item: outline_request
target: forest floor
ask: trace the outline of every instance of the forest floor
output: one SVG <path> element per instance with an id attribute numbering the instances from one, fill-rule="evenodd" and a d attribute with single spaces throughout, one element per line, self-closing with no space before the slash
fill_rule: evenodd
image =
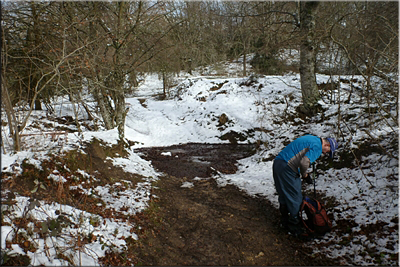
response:
<path id="1" fill-rule="evenodd" d="M 252 197 L 241 191 L 236 186 L 230 185 L 221 186 L 211 175 L 218 171 L 224 173 L 236 173 L 236 160 L 251 155 L 252 146 L 245 145 L 232 145 L 189 144 L 170 147 L 158 147 L 138 149 L 146 160 L 150 160 L 155 168 L 165 174 L 157 183 L 153 193 L 157 196 L 148 211 L 136 217 L 136 221 L 140 225 L 139 242 L 132 242 L 129 250 L 134 256 L 134 264 L 139 265 L 246 265 L 315 266 L 324 266 L 339 265 L 329 258 L 315 257 L 309 256 L 311 251 L 303 242 L 289 235 L 283 230 L 278 227 L 279 221 L 279 212 L 264 199 L 260 197 Z"/>
<path id="2" fill-rule="evenodd" d="M 279 227 L 279 212 L 265 198 L 250 196 L 233 185 L 218 183 L 218 173 L 231 174 L 237 171 L 237 160 L 251 156 L 255 151 L 254 145 L 212 144 L 200 144 L 192 143 L 167 147 L 157 147 L 134 149 L 143 158 L 150 161 L 155 169 L 162 174 L 153 184 L 152 195 L 147 209 L 132 216 L 123 216 L 108 209 L 98 208 L 98 199 L 89 197 L 81 192 L 69 190 L 72 180 L 65 183 L 60 192 L 60 183 L 52 183 L 44 179 L 58 166 L 67 166 L 69 170 L 82 169 L 96 175 L 97 183 L 102 184 L 115 183 L 119 181 L 139 181 L 141 177 L 124 171 L 105 159 L 110 155 L 115 154 L 124 155 L 124 149 L 120 146 L 106 147 L 94 140 L 84 149 L 86 153 L 69 152 L 66 156 L 55 155 L 42 163 L 43 168 L 39 169 L 30 164 L 22 164 L 23 174 L 10 179 L 4 179 L 2 185 L 3 189 L 39 200 L 59 202 L 106 218 L 119 216 L 133 226 L 132 230 L 137 234 L 138 239 L 126 238 L 126 251 L 108 250 L 104 257 L 99 258 L 99 264 L 105 266 L 153 265 L 157 266 L 184 265 L 195 266 L 204 265 L 325 266 L 340 265 L 339 263 L 320 254 L 316 255 L 312 253 L 312 247 L 290 235 Z M 29 265 L 27 255 L 9 258 L 6 265 L 13 266 Z M 31 191 L 38 179 L 47 184 L 47 190 Z M 18 226 L 29 224 L 30 218 L 20 218 Z M 26 240 L 22 238 L 17 240 L 22 248 Z M 2 173 L 2 178 L 16 175 L 11 173 Z M 62 173 L 66 177 L 72 177 L 72 173 Z M 84 186 L 96 187 L 97 184 L 88 184 Z M 10 200 L 16 196 L 11 192 Z M 90 244 L 91 239 L 82 241 Z"/>

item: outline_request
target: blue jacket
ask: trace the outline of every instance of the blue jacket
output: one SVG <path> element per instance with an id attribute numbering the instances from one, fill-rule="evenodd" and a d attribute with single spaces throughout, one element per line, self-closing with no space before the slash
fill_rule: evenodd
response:
<path id="1" fill-rule="evenodd" d="M 311 163 L 318 159 L 322 153 L 322 141 L 320 137 L 309 135 L 305 135 L 294 140 L 281 151 L 276 158 L 277 159 L 284 160 L 291 168 L 293 170 L 304 176 Z"/>

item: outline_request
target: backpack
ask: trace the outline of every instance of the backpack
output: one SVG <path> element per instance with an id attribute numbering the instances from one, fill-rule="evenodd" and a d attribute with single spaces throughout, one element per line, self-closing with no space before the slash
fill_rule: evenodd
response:
<path id="1" fill-rule="evenodd" d="M 302 202 L 299 213 L 299 217 L 303 224 L 309 234 L 314 235 L 323 235 L 327 232 L 331 231 L 332 227 L 332 224 L 323 205 L 317 200 L 313 198 L 305 196 Z"/>

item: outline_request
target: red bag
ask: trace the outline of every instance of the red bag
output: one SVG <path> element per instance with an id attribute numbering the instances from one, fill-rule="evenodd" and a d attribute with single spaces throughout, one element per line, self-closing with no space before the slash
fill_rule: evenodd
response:
<path id="1" fill-rule="evenodd" d="M 331 231 L 332 227 L 332 224 L 323 205 L 320 202 L 313 198 L 305 196 L 300 208 L 299 217 L 303 224 L 309 234 L 316 235 L 323 235 L 327 232 Z"/>

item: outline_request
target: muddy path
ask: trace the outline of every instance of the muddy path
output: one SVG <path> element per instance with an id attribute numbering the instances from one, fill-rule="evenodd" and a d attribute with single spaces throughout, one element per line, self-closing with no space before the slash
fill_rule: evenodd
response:
<path id="1" fill-rule="evenodd" d="M 249 196 L 233 185 L 219 186 L 211 176 L 215 170 L 224 173 L 234 173 L 236 169 L 236 160 L 249 156 L 254 153 L 254 147 L 247 145 L 216 145 L 189 144 L 181 146 L 145 148 L 137 150 L 145 160 L 151 160 L 153 165 L 156 169 L 165 173 L 160 179 L 153 193 L 157 196 L 155 208 L 146 215 L 142 215 L 137 218 L 140 226 L 139 238 L 140 242 L 131 248 L 136 256 L 136 264 L 143 265 L 257 265 L 269 266 L 276 265 L 285 266 L 338 265 L 328 259 L 307 256 L 307 246 L 303 246 L 302 242 L 297 240 L 278 228 L 279 216 L 278 211 L 269 204 L 265 199 Z M 181 185 L 191 185 L 186 187 Z"/>

